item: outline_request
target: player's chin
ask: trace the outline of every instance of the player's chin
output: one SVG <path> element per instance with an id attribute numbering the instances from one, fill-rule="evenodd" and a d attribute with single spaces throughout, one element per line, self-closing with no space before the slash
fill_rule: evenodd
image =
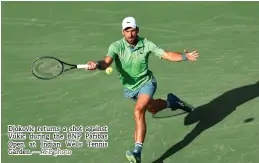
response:
<path id="1" fill-rule="evenodd" d="M 133 42 L 134 44 L 135 39 L 134 38 L 131 38 L 127 39 L 128 43 L 132 44 Z"/>

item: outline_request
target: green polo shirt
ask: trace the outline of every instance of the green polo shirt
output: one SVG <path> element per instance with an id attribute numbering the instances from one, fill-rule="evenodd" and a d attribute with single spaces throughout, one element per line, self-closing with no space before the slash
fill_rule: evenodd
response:
<path id="1" fill-rule="evenodd" d="M 151 71 L 148 68 L 148 59 L 151 53 L 159 57 L 163 55 L 165 51 L 161 48 L 156 45 L 148 39 L 139 37 L 137 45 L 133 49 L 129 43 L 123 38 L 122 39 L 112 43 L 109 47 L 108 50 L 107 56 L 111 56 L 114 60 L 117 71 L 119 73 L 119 77 L 124 87 L 133 91 L 141 87 L 142 85 L 151 80 L 153 76 Z"/>

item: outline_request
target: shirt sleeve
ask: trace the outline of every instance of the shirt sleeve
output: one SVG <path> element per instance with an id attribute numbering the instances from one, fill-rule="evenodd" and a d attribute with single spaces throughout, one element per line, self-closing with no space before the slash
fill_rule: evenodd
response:
<path id="1" fill-rule="evenodd" d="M 109 46 L 107 54 L 105 55 L 108 56 L 112 57 L 112 59 L 115 59 L 118 54 L 118 48 L 116 43 L 113 43 Z"/>
<path id="2" fill-rule="evenodd" d="M 148 41 L 149 49 L 153 54 L 161 58 L 163 56 L 165 52 L 166 51 L 162 48 L 153 43 L 154 42 Z"/>

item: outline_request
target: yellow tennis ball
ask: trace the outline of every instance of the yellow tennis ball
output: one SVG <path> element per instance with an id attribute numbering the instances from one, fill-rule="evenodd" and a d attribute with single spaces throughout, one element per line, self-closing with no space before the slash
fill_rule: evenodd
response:
<path id="1" fill-rule="evenodd" d="M 111 67 L 108 67 L 106 70 L 106 74 L 111 74 L 113 70 Z"/>

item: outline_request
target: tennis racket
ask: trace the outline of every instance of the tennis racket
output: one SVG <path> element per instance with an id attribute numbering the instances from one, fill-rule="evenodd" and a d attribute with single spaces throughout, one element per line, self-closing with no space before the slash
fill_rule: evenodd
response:
<path id="1" fill-rule="evenodd" d="M 166 118 L 173 117 L 189 113 L 194 109 L 194 107 L 190 105 L 185 102 L 184 103 L 184 109 L 178 108 L 176 108 L 172 110 L 171 108 L 167 108 L 157 112 L 158 113 L 153 114 L 152 117 L 155 118 Z"/>
<path id="2" fill-rule="evenodd" d="M 33 61 L 32 66 L 32 71 L 33 75 L 40 79 L 47 80 L 53 79 L 59 76 L 65 72 L 69 70 L 76 69 L 87 69 L 89 65 L 85 64 L 70 64 L 62 61 L 54 57 L 48 56 L 42 56 L 44 57 L 40 57 Z"/>

